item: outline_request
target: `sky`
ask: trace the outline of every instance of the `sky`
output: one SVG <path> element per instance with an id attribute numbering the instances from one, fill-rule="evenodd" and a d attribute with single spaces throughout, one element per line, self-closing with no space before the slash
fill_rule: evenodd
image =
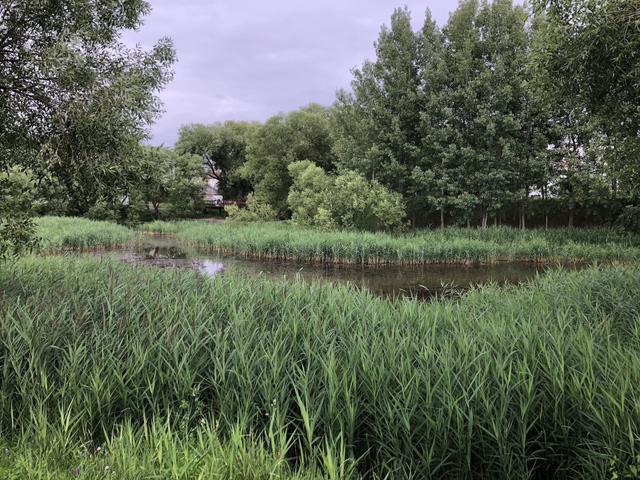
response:
<path id="1" fill-rule="evenodd" d="M 407 5 L 412 14 L 412 20 L 416 30 L 421 27 L 427 7 L 440 26 L 446 22 L 450 12 L 456 8 L 458 0 L 315 0 L 150 0 L 152 10 L 138 31 L 125 33 L 122 40 L 127 44 L 150 48 L 160 37 L 167 36 L 173 40 L 178 59 L 174 67 L 174 79 L 159 95 L 164 105 L 164 114 L 151 128 L 151 144 L 169 146 L 175 143 L 180 126 L 191 123 L 213 123 L 228 120 L 263 121 L 273 115 L 294 110 L 313 102 L 328 106 L 332 104 L 338 89 L 349 88 L 352 68 L 360 66 L 364 60 L 374 58 L 374 44 L 382 24 L 388 24 L 395 7 Z"/>

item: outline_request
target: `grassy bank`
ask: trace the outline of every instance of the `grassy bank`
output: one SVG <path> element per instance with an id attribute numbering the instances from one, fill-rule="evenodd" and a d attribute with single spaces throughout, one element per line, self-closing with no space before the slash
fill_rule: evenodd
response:
<path id="1" fill-rule="evenodd" d="M 590 269 L 576 273 L 554 272 L 523 288 L 484 288 L 458 300 L 426 304 L 409 300 L 385 300 L 346 287 L 277 282 L 232 277 L 205 279 L 190 271 L 158 271 L 95 259 L 29 258 L 0 268 L 0 429 L 9 450 L 0 464 L 9 472 L 48 462 L 68 468 L 79 462 L 93 469 L 98 445 L 122 472 L 129 451 L 130 472 L 161 471 L 168 478 L 196 478 L 200 467 L 216 465 L 223 478 L 269 478 L 267 470 L 286 477 L 295 468 L 312 475 L 356 477 L 348 471 L 355 465 L 358 474 L 396 478 L 601 478 L 630 472 L 640 448 L 640 271 L 632 268 Z M 56 450 L 28 456 L 49 444 Z M 242 474 L 249 464 L 261 474 Z M 154 437 L 148 431 L 168 426 Z"/>
<path id="2" fill-rule="evenodd" d="M 121 246 L 135 238 L 137 233 L 124 226 L 105 221 L 97 221 L 75 217 L 57 217 L 49 216 L 36 218 L 37 232 L 39 239 L 39 248 L 44 251 L 79 250 L 86 250 Z"/>
<path id="3" fill-rule="evenodd" d="M 604 228 L 594 229 L 520 230 L 509 228 L 470 229 L 452 228 L 441 230 L 424 230 L 413 233 L 396 235 L 380 233 L 352 232 L 325 232 L 300 228 L 284 223 L 236 225 L 216 224 L 194 221 L 178 222 L 154 222 L 141 226 L 144 231 L 175 234 L 177 238 L 214 252 L 257 257 L 312 262 L 368 264 L 487 263 L 499 261 L 556 261 L 571 262 L 619 260 L 624 261 L 640 261 L 640 236 Z"/>
<path id="4" fill-rule="evenodd" d="M 405 234 L 394 234 L 338 231 L 326 232 L 301 228 L 285 223 L 234 225 L 196 221 L 154 222 L 142 225 L 139 229 L 144 232 L 170 234 L 178 239 L 205 251 L 266 259 L 291 260 L 321 263 L 368 264 L 490 263 L 502 261 L 571 262 L 613 261 L 634 262 L 640 260 L 640 236 L 605 228 L 592 229 L 518 230 L 509 228 L 424 230 Z M 86 250 L 122 246 L 137 239 L 139 233 L 126 227 L 109 222 L 67 217 L 43 217 L 37 219 L 41 251 Z"/>
<path id="5" fill-rule="evenodd" d="M 214 426 L 204 423 L 188 431 L 183 428 L 175 428 L 168 422 L 150 421 L 139 427 L 134 427 L 131 422 L 126 422 L 100 444 L 81 442 L 65 428 L 63 416 L 58 423 L 54 422 L 42 427 L 48 431 L 35 434 L 31 431 L 9 441 L 0 441 L 0 477 L 4 480 L 80 480 L 112 479 L 125 480 L 158 479 L 245 480 L 249 479 L 318 480 L 325 478 L 321 469 L 305 468 L 293 469 L 286 460 L 286 449 L 279 445 L 272 449 L 239 428 L 234 429 L 223 442 Z"/>

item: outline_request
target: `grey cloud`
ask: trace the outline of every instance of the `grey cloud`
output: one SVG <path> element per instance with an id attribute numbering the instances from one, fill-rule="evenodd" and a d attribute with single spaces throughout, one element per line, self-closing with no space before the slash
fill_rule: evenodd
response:
<path id="1" fill-rule="evenodd" d="M 393 1 L 329 0 L 318 2 L 293 1 L 225 0 L 217 2 L 201 0 L 151 0 L 153 10 L 139 32 L 127 32 L 123 38 L 126 43 L 150 47 L 160 37 L 169 35 L 174 41 L 178 56 L 174 81 L 160 94 L 166 112 L 151 129 L 153 144 L 173 145 L 180 125 L 195 122 L 210 123 L 229 119 L 244 120 L 264 120 L 271 115 L 292 110 L 312 102 L 328 105 L 334 101 L 336 89 L 348 88 L 351 77 L 350 70 L 374 55 L 373 44 L 383 23 L 388 24 L 392 12 L 399 4 Z M 428 6 L 439 24 L 443 24 L 457 4 L 457 0 L 424 1 L 404 1 L 412 12 L 414 27 L 420 28 Z"/>

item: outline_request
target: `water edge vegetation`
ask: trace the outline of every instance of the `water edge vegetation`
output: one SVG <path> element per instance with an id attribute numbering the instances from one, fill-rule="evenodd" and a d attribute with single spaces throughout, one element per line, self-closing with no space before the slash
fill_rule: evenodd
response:
<path id="1" fill-rule="evenodd" d="M 230 276 L 207 280 L 190 271 L 137 268 L 104 259 L 23 258 L 0 269 L 0 334 L 3 366 L 0 405 L 0 425 L 7 450 L 0 465 L 33 478 L 47 478 L 41 469 L 54 465 L 60 471 L 110 465 L 126 479 L 150 471 L 178 478 L 192 478 L 218 471 L 230 478 L 248 478 L 242 472 L 256 472 L 252 478 L 268 478 L 268 473 L 307 471 L 331 478 L 384 477 L 396 478 L 457 477 L 496 478 L 529 478 L 537 475 L 603 478 L 613 472 L 628 473 L 635 466 L 640 428 L 640 296 L 640 271 L 632 267 L 592 268 L 579 272 L 553 272 L 522 288 L 480 288 L 457 300 L 427 304 L 410 300 L 387 300 L 344 286 L 277 282 Z M 26 441 L 30 454 L 15 450 Z"/>
<path id="2" fill-rule="evenodd" d="M 521 230 L 505 227 L 481 229 L 448 228 L 440 230 L 420 230 L 404 234 L 352 231 L 325 231 L 301 227 L 281 222 L 234 225 L 196 221 L 160 222 L 141 224 L 140 229 L 146 232 L 173 234 L 180 240 L 202 249 L 214 252 L 274 259 L 329 263 L 374 264 L 487 263 L 502 261 L 570 262 L 615 261 L 636 261 L 640 259 L 640 236 L 614 228 L 573 229 L 569 228 L 544 230 L 540 229 Z"/>

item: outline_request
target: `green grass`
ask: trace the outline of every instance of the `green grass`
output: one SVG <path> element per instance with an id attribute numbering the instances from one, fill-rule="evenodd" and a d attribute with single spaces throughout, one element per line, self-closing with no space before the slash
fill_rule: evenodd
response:
<path id="1" fill-rule="evenodd" d="M 260 224 L 233 225 L 200 221 L 156 222 L 141 225 L 141 232 L 172 234 L 179 240 L 205 251 L 266 259 L 291 260 L 320 263 L 365 264 L 488 263 L 504 261 L 566 262 L 620 261 L 627 263 L 640 261 L 640 236 L 609 228 L 583 229 L 531 230 L 522 231 L 510 228 L 424 230 L 406 234 L 394 234 L 339 231 L 325 232 L 296 227 L 287 222 Z M 41 251 L 87 250 L 123 246 L 138 239 L 138 232 L 113 223 L 70 217 L 42 217 L 37 219 Z"/>
<path id="2" fill-rule="evenodd" d="M 104 259 L 26 258 L 0 268 L 0 432 L 7 449 L 0 466 L 20 478 L 46 478 L 47 468 L 67 471 L 80 462 L 90 478 L 105 464 L 94 453 L 99 445 L 116 472 L 131 472 L 118 478 L 208 478 L 207 472 L 219 472 L 219 478 L 287 478 L 288 474 L 350 479 L 360 474 L 370 478 L 604 478 L 633 472 L 640 448 L 640 270 L 631 267 L 593 268 L 574 273 L 553 272 L 522 288 L 486 287 L 459 299 L 427 304 L 410 300 L 387 300 L 344 286 L 279 282 L 229 276 L 209 280 L 187 270 L 151 270 Z"/>
<path id="3" fill-rule="evenodd" d="M 97 221 L 75 217 L 49 217 L 36 218 L 37 232 L 40 240 L 39 246 L 42 251 L 85 250 L 122 246 L 136 237 L 136 233 L 124 226 L 105 221 Z"/>
<path id="4" fill-rule="evenodd" d="M 86 479 L 217 479 L 221 480 L 234 479 L 242 480 L 251 479 L 319 480 L 324 477 L 318 469 L 301 469 L 294 471 L 286 461 L 286 445 L 275 445 L 273 450 L 238 428 L 233 429 L 227 440 L 221 441 L 214 426 L 204 423 L 185 433 L 184 429 L 176 431 L 169 422 L 150 421 L 140 428 L 127 421 L 112 435 L 106 437 L 104 443 L 98 445 L 79 442 L 63 423 L 68 420 L 62 416 L 59 423 L 46 425 L 47 431 L 26 433 L 9 443 L 0 439 L 0 476 L 3 480 Z"/>
<path id="5" fill-rule="evenodd" d="M 331 263 L 375 264 L 486 263 L 501 261 L 535 261 L 539 262 L 636 261 L 640 260 L 640 236 L 605 228 L 592 229 L 520 230 L 509 228 L 470 229 L 452 228 L 442 230 L 426 230 L 400 235 L 377 233 L 333 231 L 327 232 L 299 228 L 287 223 L 253 224 L 242 225 L 214 224 L 196 221 L 156 222 L 140 226 L 145 231 L 175 234 L 177 238 L 203 249 L 215 252 L 263 258 Z"/>

